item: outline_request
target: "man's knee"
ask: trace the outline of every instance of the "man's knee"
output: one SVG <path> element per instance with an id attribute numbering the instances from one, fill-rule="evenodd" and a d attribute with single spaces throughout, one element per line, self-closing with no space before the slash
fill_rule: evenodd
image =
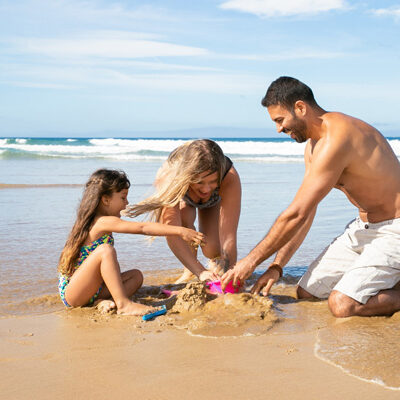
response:
<path id="1" fill-rule="evenodd" d="M 297 290 L 296 291 L 298 300 L 299 299 L 311 299 L 315 297 L 300 286 L 297 286 Z"/>
<path id="2" fill-rule="evenodd" d="M 338 291 L 333 290 L 330 295 L 328 299 L 328 305 L 330 310 L 335 317 L 339 318 L 343 318 L 347 317 L 354 316 L 356 309 L 359 304 L 357 301 L 342 293 Z"/>

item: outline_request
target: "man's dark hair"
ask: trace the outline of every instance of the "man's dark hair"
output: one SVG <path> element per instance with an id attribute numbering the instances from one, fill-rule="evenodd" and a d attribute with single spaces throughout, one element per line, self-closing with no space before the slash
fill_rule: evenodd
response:
<path id="1" fill-rule="evenodd" d="M 262 99 L 261 104 L 265 107 L 276 105 L 280 105 L 289 110 L 293 110 L 296 101 L 301 100 L 312 106 L 317 106 L 312 90 L 306 85 L 300 81 L 292 77 L 282 76 L 272 82 L 268 89 L 264 98 Z"/>

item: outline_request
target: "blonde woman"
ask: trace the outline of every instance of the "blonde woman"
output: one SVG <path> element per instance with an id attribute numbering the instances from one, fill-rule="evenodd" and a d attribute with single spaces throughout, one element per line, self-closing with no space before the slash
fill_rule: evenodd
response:
<path id="1" fill-rule="evenodd" d="M 203 233 L 206 238 L 201 247 L 203 254 L 211 260 L 209 271 L 197 259 L 197 249 L 178 237 L 167 237 L 167 244 L 186 269 L 176 283 L 188 281 L 195 275 L 201 280 L 218 280 L 221 274 L 236 263 L 237 257 L 237 232 L 241 203 L 241 185 L 239 176 L 230 159 L 224 155 L 218 144 L 211 140 L 205 139 L 189 141 L 173 151 L 158 172 L 155 181 L 156 193 L 135 206 L 128 207 L 128 215 L 134 217 L 149 212 L 153 221 L 171 225 L 180 226 L 193 229 L 196 217 L 198 218 L 199 231 Z"/>

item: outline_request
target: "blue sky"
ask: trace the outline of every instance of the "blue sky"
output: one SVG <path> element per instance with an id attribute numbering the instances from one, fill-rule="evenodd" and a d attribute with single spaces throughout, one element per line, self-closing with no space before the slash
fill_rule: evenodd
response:
<path id="1" fill-rule="evenodd" d="M 359 117 L 376 126 L 385 134 L 400 134 L 400 1 L 294 0 L 260 0 L 142 1 L 14 0 L 0 1 L 0 136 L 89 136 L 99 134 L 119 136 L 140 132 L 142 136 L 153 131 L 189 130 L 194 128 L 229 127 L 240 129 L 264 129 L 272 133 L 274 127 L 260 103 L 270 82 L 282 75 L 294 76 L 308 84 L 313 90 L 318 103 L 325 109 L 340 111 Z"/>

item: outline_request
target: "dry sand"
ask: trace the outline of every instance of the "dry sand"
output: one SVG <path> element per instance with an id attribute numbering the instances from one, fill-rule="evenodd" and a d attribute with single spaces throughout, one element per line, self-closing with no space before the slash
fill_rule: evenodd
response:
<path id="1" fill-rule="evenodd" d="M 347 375 L 338 368 L 319 360 L 313 353 L 321 322 L 320 318 L 317 323 L 307 314 L 309 309 L 326 311 L 326 304 L 304 305 L 304 315 L 298 315 L 300 322 L 276 323 L 276 316 L 265 298 L 264 312 L 247 294 L 218 297 L 215 309 L 207 304 L 207 316 L 219 308 L 228 316 L 228 307 L 246 309 L 247 305 L 259 310 L 252 317 L 264 323 L 263 328 L 253 336 L 224 336 L 218 324 L 208 330 L 200 324 L 204 320 L 199 311 L 174 313 L 174 305 L 165 300 L 171 310 L 168 314 L 146 323 L 139 318 L 114 315 L 102 315 L 92 309 L 77 309 L 35 316 L 0 318 L 0 399 L 124 399 L 129 398 L 152 399 L 266 399 L 272 396 L 284 399 L 387 399 L 399 399 L 400 393 Z M 243 317 L 233 318 L 231 322 L 235 332 L 243 332 Z M 190 288 L 204 299 L 204 294 L 196 288 Z M 199 321 L 200 327 L 189 324 L 194 320 Z M 326 318 L 332 321 L 332 317 L 327 314 Z M 196 336 L 199 330 L 202 336 Z M 150 293 L 142 293 L 142 297 Z"/>

